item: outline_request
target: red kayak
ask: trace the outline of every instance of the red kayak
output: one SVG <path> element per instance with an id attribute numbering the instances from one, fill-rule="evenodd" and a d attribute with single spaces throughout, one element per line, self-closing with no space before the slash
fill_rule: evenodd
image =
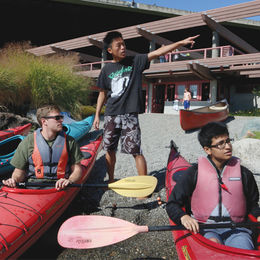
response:
<path id="1" fill-rule="evenodd" d="M 214 104 L 207 106 L 191 110 L 187 110 L 181 109 L 180 112 L 180 123 L 183 130 L 189 130 L 199 128 L 205 125 L 210 122 L 217 121 L 223 121 L 228 118 L 229 108 L 228 103 L 224 100 L 225 101 L 220 101 Z"/>
<path id="2" fill-rule="evenodd" d="M 61 215 L 69 205 L 79 191 L 79 188 L 71 187 L 61 191 L 57 191 L 55 188 L 43 189 L 26 189 L 3 187 L 0 191 L 0 213 L 1 217 L 0 234 L 0 259 L 16 259 L 38 239 Z M 81 163 L 83 172 L 81 183 L 84 183 L 88 177 L 96 159 L 97 155 L 101 148 L 102 136 L 98 136 L 96 139 L 81 147 L 85 159 L 83 159 Z"/>
<path id="3" fill-rule="evenodd" d="M 22 126 L 18 126 L 14 128 L 10 128 L 5 130 L 0 130 L 0 141 L 1 141 L 12 136 L 17 135 L 24 135 L 24 136 L 28 134 L 30 130 L 32 125 L 30 124 L 32 123 L 28 123 L 28 124 Z"/>
<path id="4" fill-rule="evenodd" d="M 199 260 L 206 259 L 223 259 L 227 260 L 236 259 L 234 260 L 242 259 L 246 260 L 260 258 L 260 253 L 259 248 L 256 250 L 248 250 L 235 248 L 218 244 L 209 240 L 205 238 L 199 234 L 194 234 L 186 230 L 181 230 L 179 231 L 172 231 L 173 239 L 174 239 L 179 259 L 184 260 L 190 259 L 194 260 L 195 259 Z M 167 168 L 166 175 L 166 193 L 167 201 L 173 188 L 176 183 L 173 179 L 177 180 L 179 174 L 190 166 L 190 165 L 179 153 L 175 144 L 171 141 L 171 150 L 169 155 Z M 260 238 L 259 235 L 257 241 L 259 245 Z M 170 220 L 171 224 L 175 225 L 175 223 Z"/>

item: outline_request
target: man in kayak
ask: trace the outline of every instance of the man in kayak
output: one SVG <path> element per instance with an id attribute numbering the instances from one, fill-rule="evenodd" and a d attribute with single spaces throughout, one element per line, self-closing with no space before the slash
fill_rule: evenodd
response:
<path id="1" fill-rule="evenodd" d="M 105 100 L 106 102 L 106 108 L 104 122 L 104 132 L 103 147 L 106 152 L 106 158 L 107 170 L 109 177 L 109 182 L 114 182 L 114 171 L 116 160 L 116 152 L 119 140 L 121 138 L 121 152 L 133 155 L 136 165 L 137 170 L 139 175 L 147 175 L 147 168 L 146 161 L 142 153 L 141 146 L 141 135 L 138 118 L 138 113 L 143 113 L 142 80 L 142 72 L 149 67 L 150 61 L 168 53 L 181 46 L 189 44 L 194 45 L 196 39 L 199 35 L 187 38 L 181 41 L 168 45 L 163 46 L 160 48 L 147 54 L 139 54 L 132 57 L 126 56 L 126 46 L 121 33 L 116 31 L 112 31 L 107 34 L 104 39 L 104 48 L 113 58 L 112 62 L 105 65 L 100 73 L 97 84 L 100 89 L 99 95 L 97 101 L 96 113 L 93 125 L 98 131 L 100 122 L 100 113 Z"/>
<path id="2" fill-rule="evenodd" d="M 54 187 L 58 190 L 63 189 L 70 184 L 76 183 L 81 179 L 82 173 L 80 162 L 83 158 L 82 154 L 76 141 L 71 137 L 65 134 L 62 129 L 63 116 L 61 115 L 59 107 L 55 105 L 47 105 L 38 109 L 36 114 L 38 123 L 40 124 L 41 128 L 37 129 L 33 134 L 29 134 L 19 145 L 10 163 L 15 168 L 10 179 L 3 180 L 3 184 L 12 187 L 16 187 L 17 183 L 25 181 L 29 178 L 35 181 L 48 181 L 57 180 Z"/>
<path id="3" fill-rule="evenodd" d="M 179 179 L 172 191 L 167 204 L 166 209 L 169 216 L 176 224 L 181 224 L 186 228 L 195 233 L 199 232 L 207 238 L 215 242 L 233 247 L 254 250 L 254 246 L 251 236 L 252 231 L 246 228 L 231 228 L 199 230 L 198 222 L 209 223 L 246 222 L 248 214 L 252 214 L 260 222 L 260 209 L 258 205 L 259 195 L 258 189 L 252 172 L 240 165 L 239 159 L 232 156 L 232 148 L 231 141 L 228 130 L 225 124 L 217 122 L 211 122 L 204 126 L 200 131 L 198 137 L 200 143 L 207 155 L 208 156 L 199 158 L 198 163 L 187 169 Z M 185 205 L 186 211 L 181 208 Z"/>

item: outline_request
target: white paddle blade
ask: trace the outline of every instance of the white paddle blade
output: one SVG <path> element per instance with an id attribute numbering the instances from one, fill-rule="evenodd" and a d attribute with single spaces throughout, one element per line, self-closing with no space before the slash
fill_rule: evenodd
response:
<path id="1" fill-rule="evenodd" d="M 125 240 L 133 236 L 138 233 L 143 232 L 148 232 L 148 226 L 138 226 L 132 223 L 119 219 L 110 217 L 93 215 L 86 216 L 76 216 L 69 219 L 63 223 L 59 230 L 58 235 L 58 242 L 61 246 L 65 248 L 84 249 L 96 248 L 114 244 L 121 241 Z"/>

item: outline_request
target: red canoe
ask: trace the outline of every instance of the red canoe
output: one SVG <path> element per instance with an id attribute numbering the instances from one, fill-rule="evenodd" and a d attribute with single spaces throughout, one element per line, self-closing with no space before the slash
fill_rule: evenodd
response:
<path id="1" fill-rule="evenodd" d="M 193 259 L 191 260 L 212 259 L 216 260 L 217 259 L 234 260 L 242 259 L 244 260 L 260 258 L 260 253 L 259 248 L 256 250 L 248 250 L 235 248 L 222 245 L 213 242 L 205 238 L 199 234 L 193 234 L 185 229 L 180 231 L 172 231 L 173 239 L 174 239 L 179 259 L 182 260 Z M 172 141 L 171 146 L 171 150 L 169 155 L 167 168 L 166 175 L 166 196 L 168 201 L 171 192 L 175 184 L 176 184 L 172 177 L 179 172 L 187 169 L 190 165 L 178 152 L 176 146 Z M 258 236 L 257 244 L 259 244 L 260 236 Z M 175 225 L 175 223 L 170 220 L 171 224 Z"/>
<path id="2" fill-rule="evenodd" d="M 38 239 L 61 215 L 69 205 L 79 191 L 79 188 L 69 188 L 57 192 L 55 188 L 45 189 L 23 189 L 4 187 L 0 191 L 0 213 L 1 217 L 0 234 L 0 259 L 16 259 Z M 96 159 L 96 157 L 101 148 L 102 135 L 97 138 L 97 139 L 81 147 L 81 150 L 85 156 L 81 163 L 83 171 L 83 175 L 81 183 L 84 183 L 88 177 Z"/>
<path id="3" fill-rule="evenodd" d="M 30 130 L 32 125 L 30 124 L 32 123 L 28 123 L 28 124 L 22 126 L 18 126 L 14 128 L 10 128 L 5 130 L 0 130 L 0 141 L 1 141 L 12 136 L 17 135 L 26 135 L 28 134 Z"/>
<path id="4" fill-rule="evenodd" d="M 191 110 L 187 110 L 181 109 L 180 112 L 180 123 L 183 130 L 189 130 L 199 128 L 205 125 L 210 122 L 217 121 L 222 121 L 228 118 L 229 108 L 227 101 L 221 101 L 214 104 L 196 109 Z"/>

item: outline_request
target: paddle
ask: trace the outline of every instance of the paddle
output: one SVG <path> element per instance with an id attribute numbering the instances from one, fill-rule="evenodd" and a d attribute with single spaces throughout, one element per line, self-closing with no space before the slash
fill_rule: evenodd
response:
<path id="1" fill-rule="evenodd" d="M 85 249 L 96 248 L 111 245 L 116 243 L 127 239 L 139 233 L 143 233 L 153 231 L 162 231 L 183 230 L 187 229 L 183 226 L 140 226 L 121 219 L 104 216 L 90 215 L 78 216 L 70 218 L 63 223 L 58 232 L 58 242 L 61 246 L 66 248 Z M 260 225 L 260 223 L 229 223 L 207 224 L 200 224 L 200 228 L 206 229 L 225 228 L 247 227 L 258 226 Z"/>
<path id="2" fill-rule="evenodd" d="M 145 197 L 149 195 L 153 192 L 156 187 L 157 183 L 157 178 L 156 178 L 152 176 L 131 176 L 133 177 L 128 177 L 109 184 L 87 184 L 89 183 L 83 184 L 70 184 L 69 187 L 86 188 L 108 188 L 123 196 L 130 197 Z M 42 183 L 32 182 L 28 182 L 26 183 L 19 183 L 18 186 L 23 187 L 51 187 L 55 186 L 55 182 Z"/>

